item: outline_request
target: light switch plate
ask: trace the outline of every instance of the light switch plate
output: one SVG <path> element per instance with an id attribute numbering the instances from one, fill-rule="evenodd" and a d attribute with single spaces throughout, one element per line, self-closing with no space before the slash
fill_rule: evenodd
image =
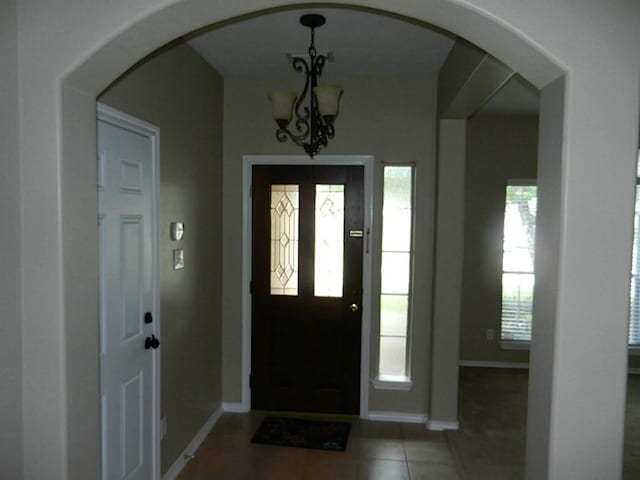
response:
<path id="1" fill-rule="evenodd" d="M 174 249 L 173 252 L 173 269 L 176 270 L 184 268 L 184 258 L 183 249 Z"/>
<path id="2" fill-rule="evenodd" d="M 166 416 L 165 416 L 161 418 L 160 424 L 161 436 L 161 441 L 166 436 L 167 430 L 167 420 Z"/>

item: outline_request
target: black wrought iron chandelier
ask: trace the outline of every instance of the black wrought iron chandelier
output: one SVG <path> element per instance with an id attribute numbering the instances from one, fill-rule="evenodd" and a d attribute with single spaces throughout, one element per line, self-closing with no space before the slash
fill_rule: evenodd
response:
<path id="1" fill-rule="evenodd" d="M 311 41 L 308 51 L 308 60 L 302 57 L 294 57 L 292 61 L 294 70 L 305 74 L 305 85 L 299 97 L 295 92 L 275 91 L 269 92 L 268 96 L 272 106 L 272 114 L 279 127 L 276 132 L 276 138 L 281 142 L 285 142 L 288 138 L 298 146 L 302 146 L 307 154 L 312 158 L 324 147 L 328 145 L 328 139 L 334 138 L 335 130 L 333 124 L 339 110 L 339 102 L 343 89 L 337 85 L 317 86 L 317 79 L 321 76 L 323 68 L 326 62 L 326 56 L 317 53 L 314 42 L 314 29 L 325 24 L 325 17 L 317 14 L 305 14 L 300 19 L 300 23 L 311 29 Z M 293 132 L 288 128 L 294 112 L 296 117 Z M 304 105 L 308 93 L 309 97 L 309 105 Z"/>

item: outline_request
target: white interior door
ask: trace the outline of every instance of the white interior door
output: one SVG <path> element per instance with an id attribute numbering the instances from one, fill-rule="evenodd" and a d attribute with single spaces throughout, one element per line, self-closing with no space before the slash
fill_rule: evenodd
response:
<path id="1" fill-rule="evenodd" d="M 158 457 L 159 447 L 158 424 L 158 345 L 154 340 L 159 334 L 157 299 L 156 263 L 156 171 L 159 133 L 157 128 L 107 107 L 98 106 L 98 148 L 100 315 L 101 338 L 100 347 L 101 383 L 103 479 L 135 479 L 146 480 L 158 478 Z"/>

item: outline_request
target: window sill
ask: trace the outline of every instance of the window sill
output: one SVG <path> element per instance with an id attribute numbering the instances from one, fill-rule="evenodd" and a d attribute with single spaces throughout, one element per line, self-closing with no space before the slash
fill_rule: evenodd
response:
<path id="1" fill-rule="evenodd" d="M 530 343 L 531 342 L 527 341 L 505 340 L 499 342 L 500 348 L 504 350 L 530 350 Z"/>
<path id="2" fill-rule="evenodd" d="M 372 384 L 376 390 L 384 390 L 407 391 L 411 390 L 413 383 L 409 377 L 405 376 L 381 375 L 377 377 L 370 380 Z"/>

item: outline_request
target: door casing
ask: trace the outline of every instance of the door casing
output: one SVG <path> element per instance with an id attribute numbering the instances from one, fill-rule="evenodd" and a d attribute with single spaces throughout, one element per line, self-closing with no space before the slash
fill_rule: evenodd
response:
<path id="1" fill-rule="evenodd" d="M 371 232 L 373 216 L 373 191 L 374 157 L 370 155 L 318 155 L 311 161 L 307 155 L 244 155 L 243 160 L 243 195 L 242 210 L 243 238 L 242 273 L 242 389 L 241 404 L 236 408 L 225 409 L 247 412 L 251 409 L 250 375 L 251 363 L 251 303 L 250 286 L 252 266 L 251 249 L 251 221 L 252 217 L 251 194 L 252 169 L 253 165 L 310 165 L 361 165 L 364 169 L 364 232 Z M 368 407 L 369 389 L 372 289 L 371 276 L 372 271 L 371 234 L 365 234 L 365 247 L 363 251 L 363 280 L 361 342 L 360 397 L 360 418 L 367 418 L 369 413 Z"/>

